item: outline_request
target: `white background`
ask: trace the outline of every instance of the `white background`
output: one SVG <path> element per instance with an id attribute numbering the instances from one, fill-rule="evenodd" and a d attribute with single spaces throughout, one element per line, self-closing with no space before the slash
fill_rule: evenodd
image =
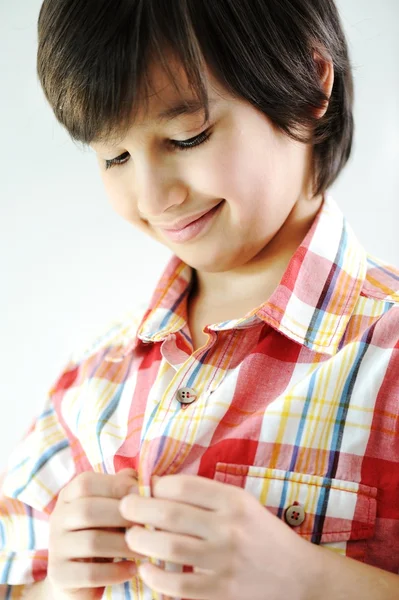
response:
<path id="1" fill-rule="evenodd" d="M 85 340 L 94 336 L 110 321 L 149 296 L 170 255 L 167 249 L 133 228 L 112 211 L 102 185 L 93 151 L 81 151 L 57 122 L 45 100 L 36 77 L 37 23 L 41 0 L 0 0 L 0 246 L 1 289 L 0 300 L 0 469 L 5 465 L 10 451 L 24 433 L 71 352 Z M 360 240 L 370 252 L 399 266 L 399 247 L 397 229 L 399 221 L 399 169 L 399 2 L 395 0 L 340 0 L 338 4 L 348 39 L 355 80 L 355 137 L 353 154 L 339 181 L 329 190 L 343 210 Z"/>

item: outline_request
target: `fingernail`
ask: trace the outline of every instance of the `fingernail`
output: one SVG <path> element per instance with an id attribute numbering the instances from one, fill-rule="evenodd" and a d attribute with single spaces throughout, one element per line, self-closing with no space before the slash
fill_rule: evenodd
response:
<path id="1" fill-rule="evenodd" d="M 139 493 L 138 486 L 139 485 L 135 484 L 133 486 L 128 489 L 128 494 L 137 494 Z"/>
<path id="2" fill-rule="evenodd" d="M 122 469 L 123 472 L 128 475 L 134 475 L 132 476 L 137 477 L 138 473 L 136 472 L 138 471 L 133 468 L 127 467 L 129 468 Z"/>

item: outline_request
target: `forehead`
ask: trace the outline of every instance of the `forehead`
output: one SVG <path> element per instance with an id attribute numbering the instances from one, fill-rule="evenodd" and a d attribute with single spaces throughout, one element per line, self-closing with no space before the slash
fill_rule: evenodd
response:
<path id="1" fill-rule="evenodd" d="M 148 87 L 145 100 L 138 98 L 137 106 L 132 110 L 131 129 L 137 132 L 168 125 L 173 122 L 193 116 L 204 117 L 204 106 L 196 96 L 190 86 L 184 69 L 178 61 L 172 59 L 168 65 L 173 73 L 173 81 L 159 63 L 153 64 L 149 67 L 147 77 Z M 206 69 L 204 80 L 209 102 L 210 110 L 221 102 L 221 88 L 208 70 Z M 110 142 L 94 142 L 89 145 L 96 150 L 107 147 L 111 148 L 122 143 L 122 139 L 114 143 Z"/>
<path id="2" fill-rule="evenodd" d="M 187 75 L 180 61 L 167 52 L 166 53 L 168 66 L 173 74 L 173 81 L 158 61 L 154 61 L 149 67 L 147 76 L 148 86 L 148 92 L 146 98 L 147 110 L 143 107 L 138 110 L 136 117 L 138 126 L 144 125 L 148 122 L 162 123 L 163 121 L 178 117 L 182 114 L 192 114 L 192 109 L 200 106 L 199 101 L 190 85 Z M 214 77 L 206 65 L 202 74 L 204 84 L 210 104 L 214 104 L 226 92 Z M 175 108 L 185 103 L 188 105 L 188 109 L 184 111 Z"/>

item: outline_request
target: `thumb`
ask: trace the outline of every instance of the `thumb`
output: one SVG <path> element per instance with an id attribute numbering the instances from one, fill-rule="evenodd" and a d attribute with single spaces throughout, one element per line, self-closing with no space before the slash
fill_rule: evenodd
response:
<path id="1" fill-rule="evenodd" d="M 130 476 L 136 479 L 138 479 L 138 471 L 133 468 L 127 468 L 120 470 L 117 474 L 122 473 Z"/>

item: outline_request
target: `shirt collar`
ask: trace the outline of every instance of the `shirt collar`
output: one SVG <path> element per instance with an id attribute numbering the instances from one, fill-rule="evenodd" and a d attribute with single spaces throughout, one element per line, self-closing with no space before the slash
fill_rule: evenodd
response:
<path id="1" fill-rule="evenodd" d="M 209 329 L 222 330 L 234 328 L 246 328 L 261 320 L 287 337 L 315 351 L 332 355 L 336 353 L 361 291 L 366 272 L 367 262 L 366 253 L 330 193 L 326 193 L 321 207 L 304 239 L 293 255 L 279 284 L 269 299 L 242 318 L 211 325 Z M 141 343 L 160 342 L 185 327 L 187 315 L 187 300 L 193 280 L 193 269 L 173 255 L 159 281 L 135 338 L 128 347 L 129 351 Z"/>

